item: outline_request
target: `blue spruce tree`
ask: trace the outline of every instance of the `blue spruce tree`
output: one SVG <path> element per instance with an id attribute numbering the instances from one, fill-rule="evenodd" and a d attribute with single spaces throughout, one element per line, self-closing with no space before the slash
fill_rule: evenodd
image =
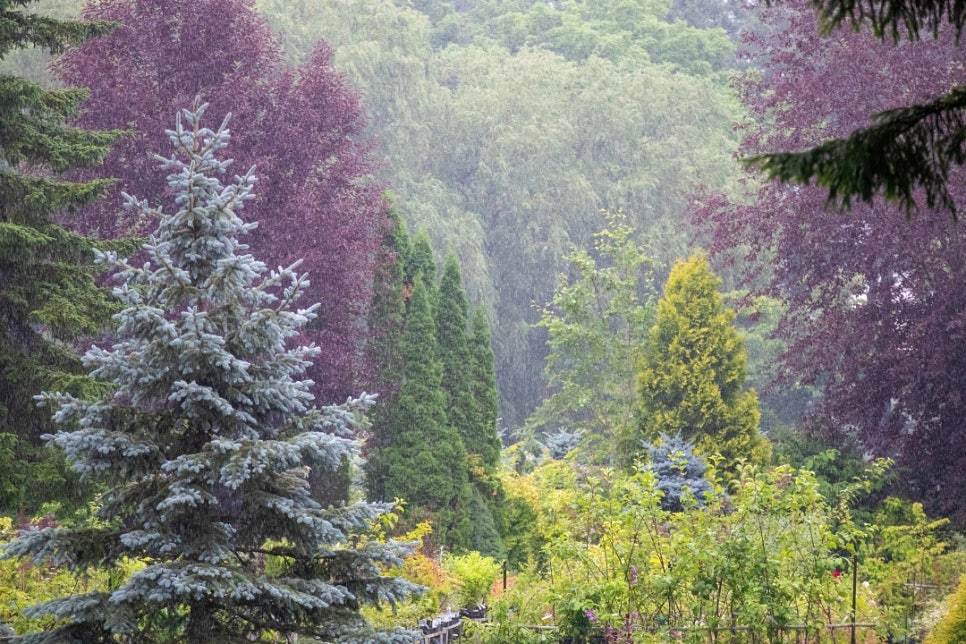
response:
<path id="1" fill-rule="evenodd" d="M 300 634 L 328 641 L 410 641 L 412 633 L 373 633 L 359 614 L 360 603 L 395 602 L 416 589 L 408 582 L 383 576 L 384 565 L 398 565 L 408 546 L 364 538 L 370 523 L 391 508 L 385 504 L 359 503 L 323 508 L 310 497 L 308 475 L 331 476 L 358 450 L 352 433 L 372 399 L 366 395 L 338 406 L 316 407 L 302 375 L 318 349 L 294 342 L 317 307 L 294 308 L 308 281 L 291 267 L 268 272 L 237 239 L 254 227 L 237 217 L 256 183 L 252 171 L 225 187 L 219 179 L 230 163 L 218 159 L 229 139 L 225 124 L 216 132 L 200 125 L 204 105 L 183 113 L 170 137 L 177 152 L 163 162 L 177 209 L 171 215 L 128 196 L 127 206 L 160 222 L 144 249 L 144 263 L 134 264 L 105 253 L 100 259 L 116 266 L 121 284 L 115 291 L 125 307 L 117 316 L 119 339 L 110 350 L 93 347 L 84 357 L 93 377 L 113 383 L 113 391 L 98 400 L 84 400 L 62 393 L 45 393 L 37 398 L 56 409 L 53 420 L 65 428 L 46 440 L 64 451 L 76 471 L 105 485 L 96 522 L 77 528 L 50 528 L 23 532 L 6 550 L 6 557 L 23 557 L 80 572 L 91 566 L 112 567 L 125 557 L 143 560 L 145 567 L 107 591 L 78 594 L 38 604 L 24 611 L 33 618 L 52 616 L 53 630 L 24 637 L 25 642 L 255 641 L 275 633 Z"/>
<path id="2" fill-rule="evenodd" d="M 707 492 L 712 492 L 712 486 L 704 476 L 707 469 L 706 463 L 694 453 L 694 445 L 679 435 L 672 436 L 661 433 L 658 445 L 646 445 L 650 455 L 650 466 L 658 478 L 657 488 L 663 492 L 662 508 L 672 512 L 681 512 L 684 508 L 683 500 L 688 496 L 699 506 L 703 504 Z"/>

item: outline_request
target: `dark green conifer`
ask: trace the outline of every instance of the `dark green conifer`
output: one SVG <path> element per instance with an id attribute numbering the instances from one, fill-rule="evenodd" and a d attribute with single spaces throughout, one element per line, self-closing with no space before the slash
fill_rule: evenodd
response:
<path id="1" fill-rule="evenodd" d="M 39 436 L 50 430 L 49 413 L 37 410 L 32 396 L 42 389 L 52 388 L 81 393 L 92 381 L 77 375 L 80 365 L 71 348 L 76 339 L 104 327 L 111 310 L 104 293 L 96 287 L 89 266 L 93 256 L 91 240 L 70 232 L 56 223 L 55 217 L 98 198 L 108 181 L 74 183 L 58 179 L 60 172 L 101 164 L 109 149 L 114 133 L 83 131 L 65 124 L 86 96 L 86 89 L 48 90 L 17 76 L 0 75 L 0 434 L 17 468 L 4 467 L 0 483 L 0 510 L 28 509 L 38 500 L 30 498 L 26 478 L 45 477 L 45 494 L 56 497 L 63 480 L 56 466 L 37 464 Z M 32 0 L 0 0 L 0 58 L 19 48 L 38 47 L 56 53 L 69 46 L 109 31 L 110 24 L 58 20 L 30 13 L 25 8 Z"/>
<path id="2" fill-rule="evenodd" d="M 404 273 L 405 259 L 410 251 L 410 241 L 404 224 L 395 208 L 386 213 L 390 222 L 382 241 L 379 264 L 374 275 L 373 300 L 368 319 L 370 332 L 366 347 L 368 360 L 372 370 L 371 390 L 380 396 L 371 415 L 371 424 L 366 441 L 367 460 L 365 470 L 370 498 L 386 499 L 384 485 L 387 473 L 382 449 L 387 445 L 387 433 L 398 403 L 399 388 L 404 376 L 405 365 L 402 350 L 402 339 L 405 321 L 407 286 Z"/>
<path id="3" fill-rule="evenodd" d="M 472 316 L 469 344 L 471 360 L 468 364 L 472 370 L 471 387 L 474 404 L 472 425 L 465 439 L 471 450 L 480 455 L 484 467 L 495 470 L 499 463 L 502 446 L 497 425 L 498 419 L 498 400 L 495 375 L 494 354 L 492 348 L 489 322 L 483 309 L 477 307 Z"/>
<path id="4" fill-rule="evenodd" d="M 419 229 L 413 241 L 406 258 L 405 277 L 407 284 L 413 285 L 421 274 L 424 278 L 427 286 L 435 291 L 436 271 L 436 266 L 433 252 L 428 235 L 424 229 Z"/>
<path id="5" fill-rule="evenodd" d="M 454 254 L 450 253 L 445 260 L 443 272 L 438 287 L 438 302 L 436 314 L 436 333 L 442 369 L 442 386 L 447 398 L 446 407 L 450 422 L 459 432 L 468 453 L 476 453 L 475 445 L 471 441 L 474 402 L 472 397 L 471 374 L 468 368 L 470 357 L 467 329 L 468 321 L 468 304 L 462 281 L 459 264 Z"/>
<path id="6" fill-rule="evenodd" d="M 386 472 L 384 488 L 387 497 L 399 497 L 406 501 L 409 509 L 406 524 L 428 517 L 432 522 L 436 541 L 451 547 L 464 548 L 468 542 L 470 489 L 467 470 L 467 455 L 459 432 L 450 424 L 446 411 L 446 396 L 441 384 L 442 372 L 428 287 L 420 276 L 415 282 L 410 297 L 403 337 L 402 350 L 405 376 L 399 392 L 398 404 L 385 433 L 386 447 L 384 453 Z"/>
<path id="7" fill-rule="evenodd" d="M 476 308 L 471 317 L 471 334 L 468 339 L 470 358 L 467 368 L 470 373 L 472 415 L 464 439 L 474 461 L 471 471 L 475 485 L 472 543 L 472 548 L 497 559 L 506 559 L 507 551 L 501 529 L 506 496 L 496 472 L 499 464 L 502 445 L 498 433 L 498 402 L 495 377 L 494 356 L 491 345 L 490 329 L 487 317 L 482 308 Z"/>
<path id="8" fill-rule="evenodd" d="M 442 387 L 446 395 L 450 422 L 458 431 L 467 453 L 469 478 L 473 486 L 470 513 L 471 524 L 470 547 L 488 556 L 502 558 L 505 552 L 493 518 L 492 507 L 498 495 L 499 483 L 494 475 L 499 456 L 499 447 L 495 449 L 491 439 L 495 437 L 495 415 L 490 416 L 487 401 L 477 400 L 477 395 L 486 397 L 486 376 L 477 365 L 477 360 L 485 361 L 485 357 L 475 355 L 468 332 L 468 305 L 458 262 L 453 253 L 447 256 L 439 283 L 437 313 L 437 335 L 443 371 Z M 487 382 L 492 389 L 495 402 L 495 381 L 491 379 Z M 490 377 L 492 378 L 492 351 L 490 351 Z M 489 335 L 487 331 L 485 348 L 489 350 Z"/>

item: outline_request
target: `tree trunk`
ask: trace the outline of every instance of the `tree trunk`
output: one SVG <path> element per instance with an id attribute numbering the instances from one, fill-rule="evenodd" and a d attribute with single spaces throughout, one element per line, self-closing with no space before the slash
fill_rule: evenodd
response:
<path id="1" fill-rule="evenodd" d="M 205 600 L 189 604 L 188 622 L 185 635 L 188 642 L 194 643 L 209 642 L 212 638 L 214 624 L 213 615 L 213 607 L 209 601 Z"/>

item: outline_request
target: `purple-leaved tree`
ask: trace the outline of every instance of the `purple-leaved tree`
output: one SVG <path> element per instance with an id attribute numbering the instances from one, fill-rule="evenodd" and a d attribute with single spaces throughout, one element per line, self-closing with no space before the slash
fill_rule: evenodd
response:
<path id="1" fill-rule="evenodd" d="M 827 190 L 814 186 L 788 186 L 773 181 L 756 187 L 750 205 L 713 201 L 698 216 L 712 231 L 715 254 L 750 260 L 747 281 L 788 304 L 779 332 L 790 342 L 781 364 L 787 379 L 817 385 L 823 394 L 811 418 L 827 431 L 855 435 L 870 455 L 895 457 L 901 472 L 897 489 L 925 502 L 929 511 L 951 516 L 962 526 L 966 520 L 966 481 L 961 474 L 966 466 L 966 401 L 961 384 L 966 381 L 966 231 L 943 212 L 919 211 L 907 220 L 903 208 L 891 202 L 854 203 L 849 213 L 826 207 Z M 949 37 L 917 42 L 883 43 L 869 34 L 840 29 L 823 39 L 810 4 L 796 0 L 762 11 L 762 32 L 747 39 L 758 72 L 746 74 L 738 86 L 751 115 L 742 150 L 744 154 L 802 149 L 869 124 L 868 114 L 935 98 L 966 81 L 960 50 Z M 961 170 L 947 187 L 960 204 L 966 196 Z"/>
<path id="2" fill-rule="evenodd" d="M 56 66 L 61 78 L 72 85 L 91 87 L 91 96 L 77 122 L 83 127 L 128 130 L 130 134 L 119 141 L 98 174 L 120 178 L 113 189 L 157 201 L 167 191 L 163 179 L 150 170 L 145 152 L 165 149 L 164 129 L 170 114 L 200 95 L 209 105 L 208 114 L 215 121 L 233 113 L 234 155 L 238 168 L 256 167 L 260 178 L 257 196 L 246 212 L 260 224 L 251 237 L 251 248 L 271 266 L 287 265 L 301 256 L 312 283 L 306 298 L 322 303 L 318 320 L 305 331 L 305 340 L 316 342 L 324 350 L 310 374 L 322 399 L 341 399 L 353 391 L 364 371 L 363 353 L 365 309 L 370 301 L 374 258 L 387 221 L 381 186 L 372 180 L 369 147 L 362 137 L 366 117 L 356 95 L 331 65 L 332 51 L 321 43 L 310 60 L 295 70 L 283 61 L 276 39 L 250 0 L 102 0 L 88 5 L 84 15 L 91 19 L 116 21 L 122 25 L 112 34 L 69 51 Z M 116 199 L 109 198 L 80 212 L 80 229 L 111 238 L 150 230 L 155 223 L 117 216 Z"/>

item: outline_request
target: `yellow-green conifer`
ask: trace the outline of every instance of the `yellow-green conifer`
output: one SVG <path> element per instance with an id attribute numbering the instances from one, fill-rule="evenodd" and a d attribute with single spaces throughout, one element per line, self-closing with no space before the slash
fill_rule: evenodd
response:
<path id="1" fill-rule="evenodd" d="M 677 262 L 672 269 L 662 297 L 658 303 L 656 321 L 649 334 L 643 367 L 639 373 L 641 409 L 638 444 L 627 446 L 625 456 L 640 454 L 644 444 L 652 442 L 662 434 L 681 437 L 695 444 L 698 452 L 706 455 L 721 454 L 725 468 L 733 467 L 740 458 L 755 462 L 764 462 L 769 452 L 769 442 L 758 433 L 760 414 L 755 390 L 745 389 L 746 355 L 743 339 L 734 325 L 734 312 L 724 307 L 719 290 L 720 281 L 701 254 L 687 260 Z"/>

